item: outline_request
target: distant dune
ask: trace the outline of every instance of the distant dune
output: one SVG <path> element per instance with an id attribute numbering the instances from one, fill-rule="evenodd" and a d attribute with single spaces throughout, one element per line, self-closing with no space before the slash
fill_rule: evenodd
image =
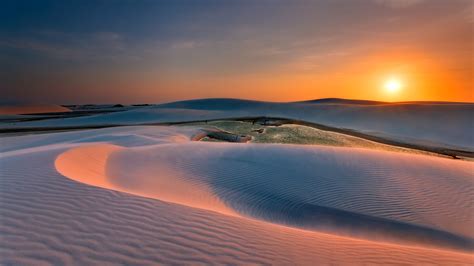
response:
<path id="1" fill-rule="evenodd" d="M 297 103 L 323 103 L 342 104 L 356 104 L 367 105 L 384 104 L 388 104 L 388 102 L 364 100 L 346 99 L 340 98 L 321 98 L 323 99 L 318 99 L 302 101 L 298 101 Z"/>
<path id="2" fill-rule="evenodd" d="M 45 121 L 32 121 L 20 123 L 0 123 L 0 128 L 31 128 L 77 127 L 119 125 L 132 125 L 217 119 L 260 116 L 277 117 L 306 121 L 334 127 L 349 129 L 398 141 L 438 147 L 474 150 L 472 118 L 474 114 L 474 104 L 466 103 L 404 103 L 376 104 L 372 102 L 357 101 L 337 99 L 324 99 L 319 102 L 275 103 L 233 99 L 198 99 L 144 107 L 122 112 L 108 113 L 82 117 L 58 119 L 52 119 Z"/>
<path id="3" fill-rule="evenodd" d="M 71 110 L 65 107 L 58 105 L 10 105 L 8 106 L 0 106 L 0 115 L 7 115 L 28 114 L 48 113 L 65 112 L 70 112 Z"/>
<path id="4" fill-rule="evenodd" d="M 212 110 L 240 109 L 250 108 L 254 108 L 256 106 L 269 104 L 268 102 L 252 100 L 248 100 L 228 98 L 208 98 L 206 99 L 198 99 L 181 101 L 161 104 L 159 106 L 162 108 L 186 108 Z"/>

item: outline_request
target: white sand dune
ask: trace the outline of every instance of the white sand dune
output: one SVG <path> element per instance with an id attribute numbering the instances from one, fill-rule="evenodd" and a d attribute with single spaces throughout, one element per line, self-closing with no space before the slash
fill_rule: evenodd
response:
<path id="1" fill-rule="evenodd" d="M 189 127 L 119 127 L 96 130 L 2 138 L 0 161 L 0 265 L 79 264 L 130 264 L 139 265 L 172 264 L 412 264 L 470 265 L 474 262 L 472 237 L 474 187 L 472 163 L 428 156 L 359 149 L 310 146 L 213 143 L 192 142 L 188 140 L 200 129 Z"/>
<path id="2" fill-rule="evenodd" d="M 441 146 L 474 150 L 474 128 L 472 120 L 474 113 L 474 104 L 466 103 L 448 103 L 422 102 L 391 104 L 377 103 L 362 101 L 317 101 L 290 103 L 276 103 L 229 99 L 202 99 L 151 106 L 118 113 L 101 114 L 92 116 L 66 119 L 56 119 L 45 121 L 35 121 L 12 124 L 1 124 L 0 128 L 85 126 L 100 125 L 123 125 L 147 123 L 190 121 L 209 119 L 242 117 L 251 116 L 269 116 L 303 120 L 331 126 L 351 129 L 396 140 L 426 145 Z"/>
<path id="3" fill-rule="evenodd" d="M 44 113 L 65 112 L 70 112 L 71 110 L 65 107 L 58 105 L 50 105 L 44 104 L 42 105 L 8 105 L 0 106 L 0 115 L 8 115 L 29 114 Z"/>

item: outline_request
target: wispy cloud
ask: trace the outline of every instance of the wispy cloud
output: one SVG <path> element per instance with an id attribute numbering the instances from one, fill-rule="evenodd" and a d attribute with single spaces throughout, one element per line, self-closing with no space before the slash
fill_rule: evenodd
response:
<path id="1" fill-rule="evenodd" d="M 181 50 L 182 49 L 191 49 L 195 48 L 199 46 L 203 46 L 201 45 L 203 44 L 197 41 L 190 40 L 186 41 L 179 41 L 171 43 L 170 47 L 173 49 Z"/>
<path id="2" fill-rule="evenodd" d="M 73 34 L 55 31 L 50 31 L 46 30 L 37 32 L 28 37 L 4 38 L 0 40 L 0 47 L 19 50 L 30 53 L 36 54 L 39 56 L 59 60 L 84 61 L 93 61 L 99 59 L 112 58 L 120 52 L 126 49 L 125 43 L 123 41 L 123 37 L 119 34 L 111 32 L 97 32 L 85 34 Z"/>
<path id="3" fill-rule="evenodd" d="M 426 0 L 372 0 L 377 4 L 378 4 L 392 8 L 406 8 L 414 5 L 419 4 L 425 1 Z"/>

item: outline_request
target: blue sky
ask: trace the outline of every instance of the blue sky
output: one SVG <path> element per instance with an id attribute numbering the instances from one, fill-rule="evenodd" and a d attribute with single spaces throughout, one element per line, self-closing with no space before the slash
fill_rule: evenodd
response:
<path id="1" fill-rule="evenodd" d="M 472 62 L 466 58 L 472 55 L 472 1 L 374 0 L 269 1 L 127 1 L 123 0 L 95 1 L 15 1 L 5 0 L 0 3 L 0 88 L 4 101 L 61 103 L 90 102 L 161 102 L 187 98 L 216 97 L 250 98 L 282 101 L 335 96 L 351 98 L 357 97 L 353 88 L 344 88 L 353 83 L 369 91 L 362 93 L 360 97 L 378 99 L 383 96 L 372 93 L 369 82 L 358 81 L 357 77 L 375 71 L 372 61 L 379 57 L 386 56 L 387 72 L 419 71 L 432 72 L 432 61 L 444 66 L 439 71 L 449 72 L 455 93 L 451 100 L 472 99 L 469 90 L 472 85 Z M 358 73 L 358 65 L 369 70 Z M 430 67 L 419 67 L 429 61 Z M 435 99 L 438 93 L 425 99 Z M 340 82 L 342 78 L 353 82 Z M 421 95 L 412 99 L 419 100 Z"/>

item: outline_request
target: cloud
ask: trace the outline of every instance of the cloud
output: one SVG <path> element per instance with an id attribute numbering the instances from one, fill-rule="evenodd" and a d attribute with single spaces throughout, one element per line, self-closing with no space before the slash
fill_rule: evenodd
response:
<path id="1" fill-rule="evenodd" d="M 406 8 L 423 2 L 426 0 L 373 0 L 374 3 L 382 5 L 387 7 L 394 8 Z"/>
<path id="2" fill-rule="evenodd" d="M 195 47 L 202 45 L 198 42 L 194 41 L 177 41 L 179 42 L 172 43 L 171 46 L 172 49 L 178 49 L 176 50 L 183 49 L 190 49 L 197 48 Z"/>
<path id="3" fill-rule="evenodd" d="M 471 5 L 464 10 L 462 11 L 461 16 L 465 18 L 467 22 L 472 23 L 474 23 L 474 5 L 471 4 Z"/>
<path id="4" fill-rule="evenodd" d="M 79 61 L 87 61 L 97 59 L 114 58 L 126 48 L 122 36 L 116 33 L 110 32 L 98 32 L 83 34 L 74 34 L 52 31 L 40 31 L 27 37 L 8 38 L 0 39 L 0 47 L 19 50 L 34 53 L 41 56 L 45 56 L 53 59 Z"/>
<path id="5" fill-rule="evenodd" d="M 0 41 L 0 47 L 4 47 L 21 50 L 25 50 L 41 54 L 46 55 L 59 59 L 77 59 L 82 57 L 83 52 L 75 49 L 71 49 L 67 47 L 46 42 L 36 40 L 32 40 L 28 39 L 27 40 L 17 39 L 10 40 Z"/>
<path id="6" fill-rule="evenodd" d="M 98 32 L 94 34 L 97 39 L 98 40 L 107 42 L 114 41 L 118 41 L 122 39 L 122 37 L 120 34 L 112 32 Z"/>

